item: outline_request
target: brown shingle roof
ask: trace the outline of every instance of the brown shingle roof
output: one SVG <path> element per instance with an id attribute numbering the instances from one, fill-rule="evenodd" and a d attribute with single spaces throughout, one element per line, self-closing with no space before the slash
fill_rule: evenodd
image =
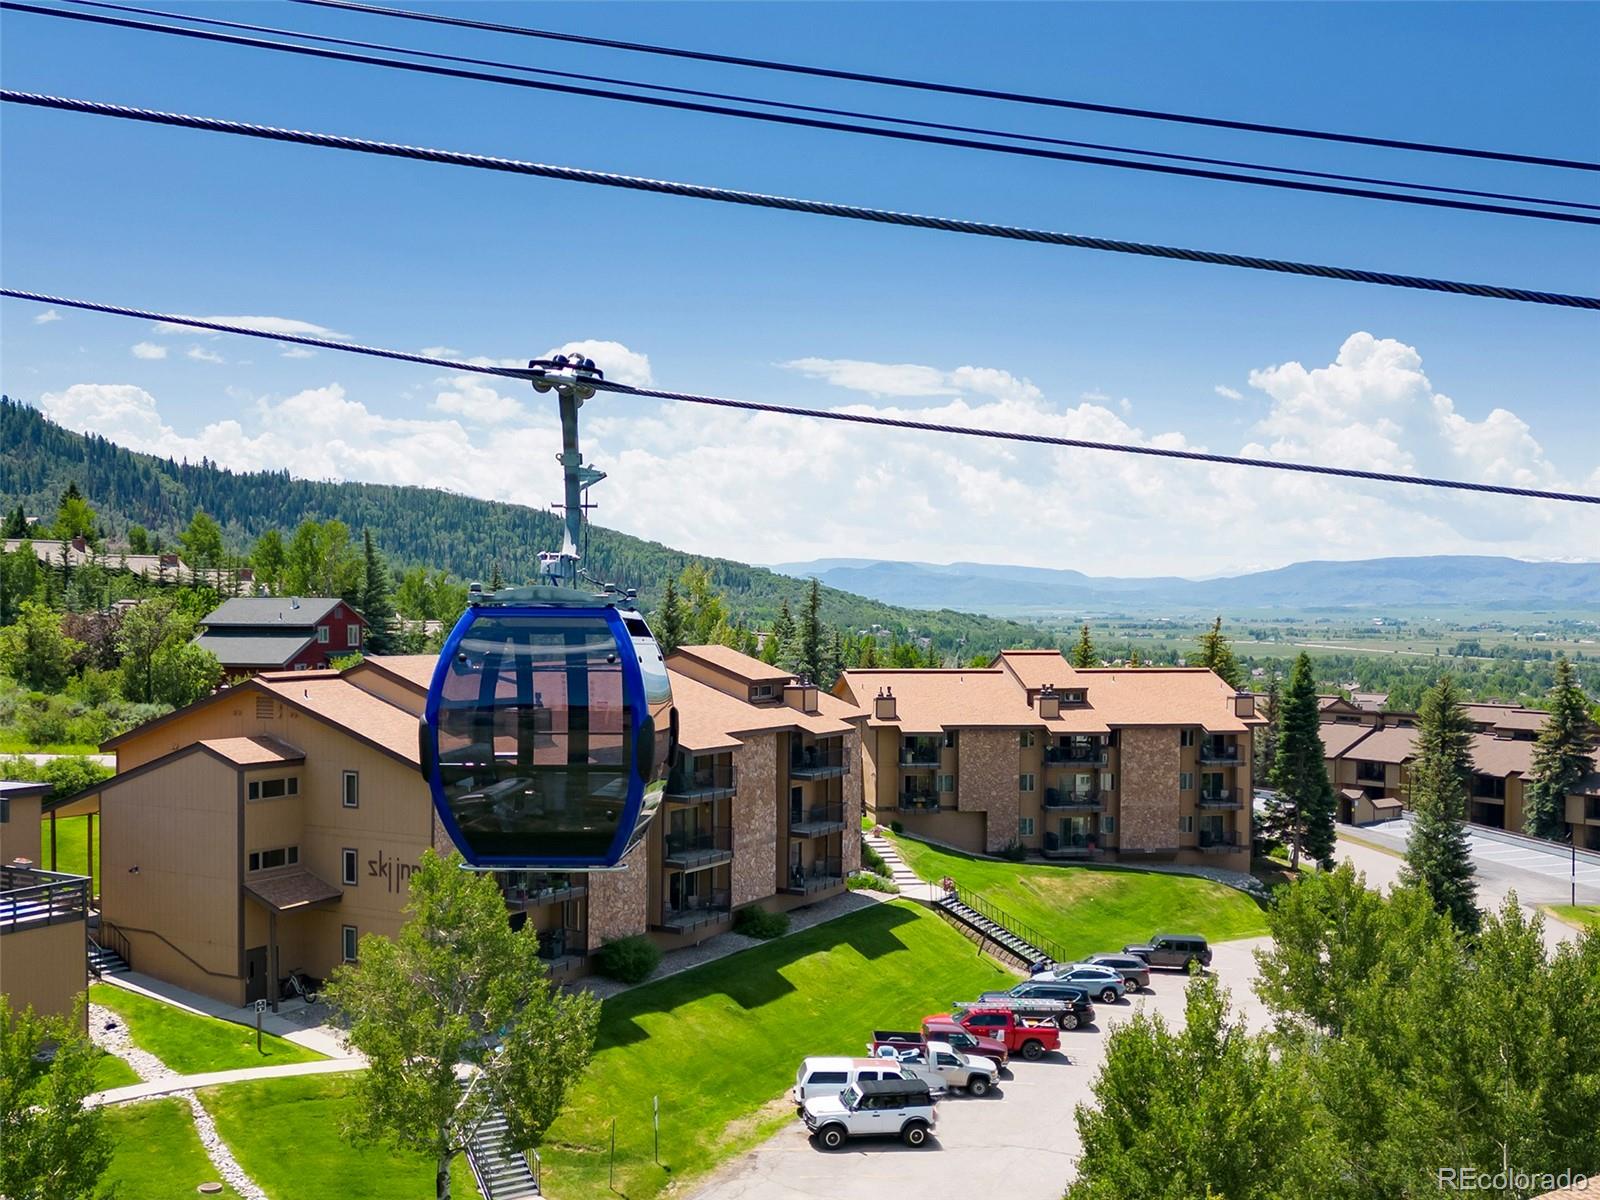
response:
<path id="1" fill-rule="evenodd" d="M 251 878 L 244 884 L 245 890 L 275 912 L 283 912 L 342 898 L 343 890 L 323 880 L 304 868 L 296 868 L 276 874 Z"/>
<path id="2" fill-rule="evenodd" d="M 1324 722 L 1319 727 L 1319 733 L 1324 747 L 1325 757 L 1332 759 L 1346 755 L 1366 737 L 1375 732 L 1377 727 L 1370 725 L 1333 722 Z"/>
<path id="3" fill-rule="evenodd" d="M 816 736 L 832 736 L 848 732 L 853 726 L 848 718 L 860 715 L 851 705 L 834 697 L 819 696 L 819 712 L 805 713 L 782 703 L 753 704 L 669 668 L 674 703 L 679 715 L 679 741 L 687 750 L 704 753 L 737 748 L 742 736 L 797 728 Z"/>
<path id="4" fill-rule="evenodd" d="M 1497 728 L 1522 732 L 1537 732 L 1549 715 L 1545 712 L 1507 704 L 1478 703 L 1465 705 L 1468 718 L 1476 723 L 1490 724 Z"/>
<path id="5" fill-rule="evenodd" d="M 1418 731 L 1414 728 L 1396 726 L 1372 730 L 1369 736 L 1361 740 L 1357 746 L 1346 752 L 1346 757 L 1352 760 L 1399 764 L 1411 759 Z"/>
<path id="6" fill-rule="evenodd" d="M 1479 733 L 1472 736 L 1471 753 L 1474 769 L 1478 773 L 1502 778 L 1515 774 L 1525 775 L 1530 771 L 1535 742 L 1528 740 L 1517 740 L 1496 737 L 1491 734 Z"/>
<path id="7" fill-rule="evenodd" d="M 436 655 L 367 655 L 355 669 L 370 666 L 424 693 L 429 689 L 438 659 Z"/>
<path id="8" fill-rule="evenodd" d="M 785 683 L 794 677 L 790 673 L 728 647 L 717 645 L 692 645 L 679 647 L 674 653 L 696 660 L 723 673 L 748 683 Z"/>
<path id="9" fill-rule="evenodd" d="M 264 673 L 255 677 L 253 684 L 278 696 L 287 703 L 348 731 L 360 739 L 413 765 L 419 762 L 417 719 L 413 714 L 363 690 L 333 671 Z"/>
<path id="10" fill-rule="evenodd" d="M 1027 704 L 1024 692 L 1008 673 L 999 668 L 972 669 L 869 669 L 845 671 L 842 678 L 851 700 L 869 706 L 880 687 L 892 690 L 898 707 L 896 721 L 869 720 L 869 725 L 893 725 L 908 733 L 937 733 L 952 727 L 1038 727 L 1043 722 Z"/>
<path id="11" fill-rule="evenodd" d="M 1234 689 L 1207 668 L 1142 667 L 1138 668 L 1100 668 L 1076 671 L 1070 685 L 1085 687 L 1088 702 L 1110 726 L 1134 726 L 1197 725 L 1212 733 L 1243 732 L 1263 723 L 1263 718 L 1239 718 L 1234 711 Z"/>
<path id="12" fill-rule="evenodd" d="M 276 763 L 295 763 L 304 761 L 304 754 L 298 749 L 271 736 L 202 739 L 199 744 L 237 766 L 246 767 L 264 766 Z"/>

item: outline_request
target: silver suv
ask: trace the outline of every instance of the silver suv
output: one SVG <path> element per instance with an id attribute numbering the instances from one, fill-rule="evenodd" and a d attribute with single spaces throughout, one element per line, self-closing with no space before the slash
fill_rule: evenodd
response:
<path id="1" fill-rule="evenodd" d="M 935 1123 L 934 1101 L 926 1082 L 919 1080 L 876 1080 L 851 1084 L 836 1096 L 811 1099 L 803 1103 L 801 1115 L 812 1137 L 826 1150 L 840 1149 L 848 1139 L 858 1137 L 899 1137 L 907 1146 L 919 1148 L 928 1144 Z"/>

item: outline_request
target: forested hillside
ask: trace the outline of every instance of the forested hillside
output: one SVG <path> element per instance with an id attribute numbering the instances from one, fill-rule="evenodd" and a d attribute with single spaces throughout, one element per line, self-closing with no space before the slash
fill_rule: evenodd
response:
<path id="1" fill-rule="evenodd" d="M 539 551 L 559 545 L 558 519 L 551 513 L 424 488 L 297 479 L 286 472 L 237 473 L 206 461 L 191 464 L 129 451 L 101 437 L 82 435 L 60 427 L 20 401 L 0 396 L 0 497 L 7 509 L 20 503 L 30 514 L 53 512 L 62 491 L 75 482 L 93 504 L 113 542 L 137 523 L 171 543 L 200 508 L 219 521 L 230 549 L 241 554 L 265 531 L 290 531 L 302 522 L 335 519 L 358 531 L 367 527 L 384 554 L 397 565 L 442 568 L 463 579 L 489 579 L 497 572 L 508 581 L 533 578 Z M 804 581 L 726 559 L 700 556 L 595 526 L 585 555 L 593 575 L 638 590 L 644 607 L 654 609 L 667 579 L 678 577 L 690 562 L 703 564 L 738 616 L 758 625 L 772 621 L 784 599 L 798 609 L 808 587 Z M 878 624 L 903 636 L 930 637 L 936 647 L 965 658 L 1007 646 L 1054 644 L 1032 626 L 965 613 L 905 609 L 825 587 L 820 615 L 827 625 L 859 630 Z"/>

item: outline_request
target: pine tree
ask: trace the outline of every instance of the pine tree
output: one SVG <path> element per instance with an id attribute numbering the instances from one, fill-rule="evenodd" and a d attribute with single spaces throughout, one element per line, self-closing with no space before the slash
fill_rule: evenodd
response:
<path id="1" fill-rule="evenodd" d="M 396 617 L 392 597 L 390 573 L 375 548 L 370 529 L 363 529 L 363 574 L 359 602 L 356 606 L 369 625 L 366 641 L 367 651 L 373 654 L 390 654 L 394 649 Z"/>
<path id="2" fill-rule="evenodd" d="M 19 503 L 15 509 L 6 514 L 3 531 L 0 535 L 6 540 L 26 538 L 28 532 L 28 524 L 23 506 Z"/>
<path id="3" fill-rule="evenodd" d="M 1137 647 L 1133 647 L 1130 651 L 1128 659 L 1128 666 L 1132 668 L 1139 668 L 1142 664 L 1140 656 Z"/>
<path id="4" fill-rule="evenodd" d="M 504 587 L 504 583 L 498 559 L 493 565 L 488 590 L 495 593 Z"/>
<path id="5" fill-rule="evenodd" d="M 1465 933 L 1476 932 L 1481 917 L 1475 903 L 1475 872 L 1463 819 L 1466 810 L 1471 769 L 1471 726 L 1452 677 L 1447 674 L 1425 694 L 1420 709 L 1415 755 L 1409 770 L 1408 794 L 1413 817 L 1403 878 L 1426 889 L 1435 907 Z"/>
<path id="6" fill-rule="evenodd" d="M 820 618 L 821 595 L 819 581 L 812 577 L 800 625 L 799 662 L 801 673 L 815 683 L 821 683 L 824 672 L 824 658 L 823 631 Z"/>
<path id="7" fill-rule="evenodd" d="M 1256 761 L 1255 774 L 1261 778 L 1267 778 L 1275 762 L 1281 723 L 1281 693 L 1280 678 L 1277 668 L 1273 665 L 1268 678 L 1267 688 L 1261 714 L 1266 723 L 1258 728 L 1255 735 Z"/>
<path id="8" fill-rule="evenodd" d="M 847 652 L 844 639 L 840 630 L 835 626 L 829 635 L 824 679 L 818 681 L 820 685 L 831 689 L 844 669 L 847 661 Z"/>
<path id="9" fill-rule="evenodd" d="M 1302 853 L 1330 868 L 1334 857 L 1334 797 L 1325 762 L 1313 672 L 1309 655 L 1301 652 L 1291 672 L 1270 779 L 1275 793 L 1268 805 L 1264 824 L 1270 834 L 1289 843 L 1291 867 L 1297 867 Z"/>
<path id="10" fill-rule="evenodd" d="M 1071 653 L 1071 665 L 1077 668 L 1089 668 L 1097 666 L 1099 661 L 1090 637 L 1090 627 L 1086 622 L 1081 628 L 1079 637 Z"/>
<path id="11" fill-rule="evenodd" d="M 683 643 L 685 631 L 685 610 L 674 579 L 669 576 L 666 582 L 663 600 L 656 613 L 655 634 L 664 656 L 674 654 Z"/>
<path id="12" fill-rule="evenodd" d="M 1242 683 L 1242 673 L 1232 650 L 1230 642 L 1222 633 L 1222 620 L 1219 614 L 1211 627 L 1200 639 L 1199 665 L 1210 669 L 1232 687 L 1238 689 Z"/>
<path id="13" fill-rule="evenodd" d="M 1558 655 L 1555 664 L 1555 682 L 1549 697 L 1551 709 L 1538 734 L 1526 790 L 1525 831 L 1532 836 L 1564 841 L 1569 836 L 1565 820 L 1566 796 L 1576 789 L 1579 780 L 1594 768 L 1595 728 L 1588 715 L 1588 701 L 1576 681 L 1574 668 L 1564 655 Z"/>
<path id="14" fill-rule="evenodd" d="M 796 626 L 786 597 L 780 601 L 778 614 L 774 621 L 766 643 L 763 648 L 763 660 L 772 665 L 788 664 L 793 656 L 796 630 Z"/>

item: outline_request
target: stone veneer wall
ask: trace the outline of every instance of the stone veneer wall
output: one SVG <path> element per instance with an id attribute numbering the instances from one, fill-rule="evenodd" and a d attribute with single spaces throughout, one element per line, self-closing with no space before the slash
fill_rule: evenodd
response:
<path id="1" fill-rule="evenodd" d="M 860 733 L 852 730 L 843 737 L 844 760 L 849 769 L 842 782 L 843 811 L 846 827 L 843 834 L 841 856 L 846 875 L 859 869 L 861 858 L 860 818 L 864 815 L 865 772 Z"/>
<path id="2" fill-rule="evenodd" d="M 958 770 L 957 785 L 957 808 L 961 811 L 981 811 L 985 813 L 985 850 L 992 853 L 1003 850 L 1017 840 L 1020 801 L 1019 784 L 1019 738 L 1017 729 L 988 730 L 962 729 L 957 736 Z"/>
<path id="3" fill-rule="evenodd" d="M 588 895 L 588 944 L 591 951 L 606 942 L 630 935 L 646 933 L 648 921 L 649 875 L 649 848 L 653 843 L 652 838 L 645 838 L 621 860 L 625 870 L 590 873 L 587 877 Z"/>
<path id="4" fill-rule="evenodd" d="M 732 755 L 738 791 L 731 802 L 732 844 L 731 897 L 734 908 L 772 896 L 776 888 L 778 803 L 777 788 L 778 739 L 775 733 L 749 737 Z"/>
<path id="5" fill-rule="evenodd" d="M 1171 851 L 1179 845 L 1179 736 L 1176 727 L 1124 728 L 1119 733 L 1121 777 L 1118 781 L 1120 801 L 1119 849 L 1123 852 Z"/>

